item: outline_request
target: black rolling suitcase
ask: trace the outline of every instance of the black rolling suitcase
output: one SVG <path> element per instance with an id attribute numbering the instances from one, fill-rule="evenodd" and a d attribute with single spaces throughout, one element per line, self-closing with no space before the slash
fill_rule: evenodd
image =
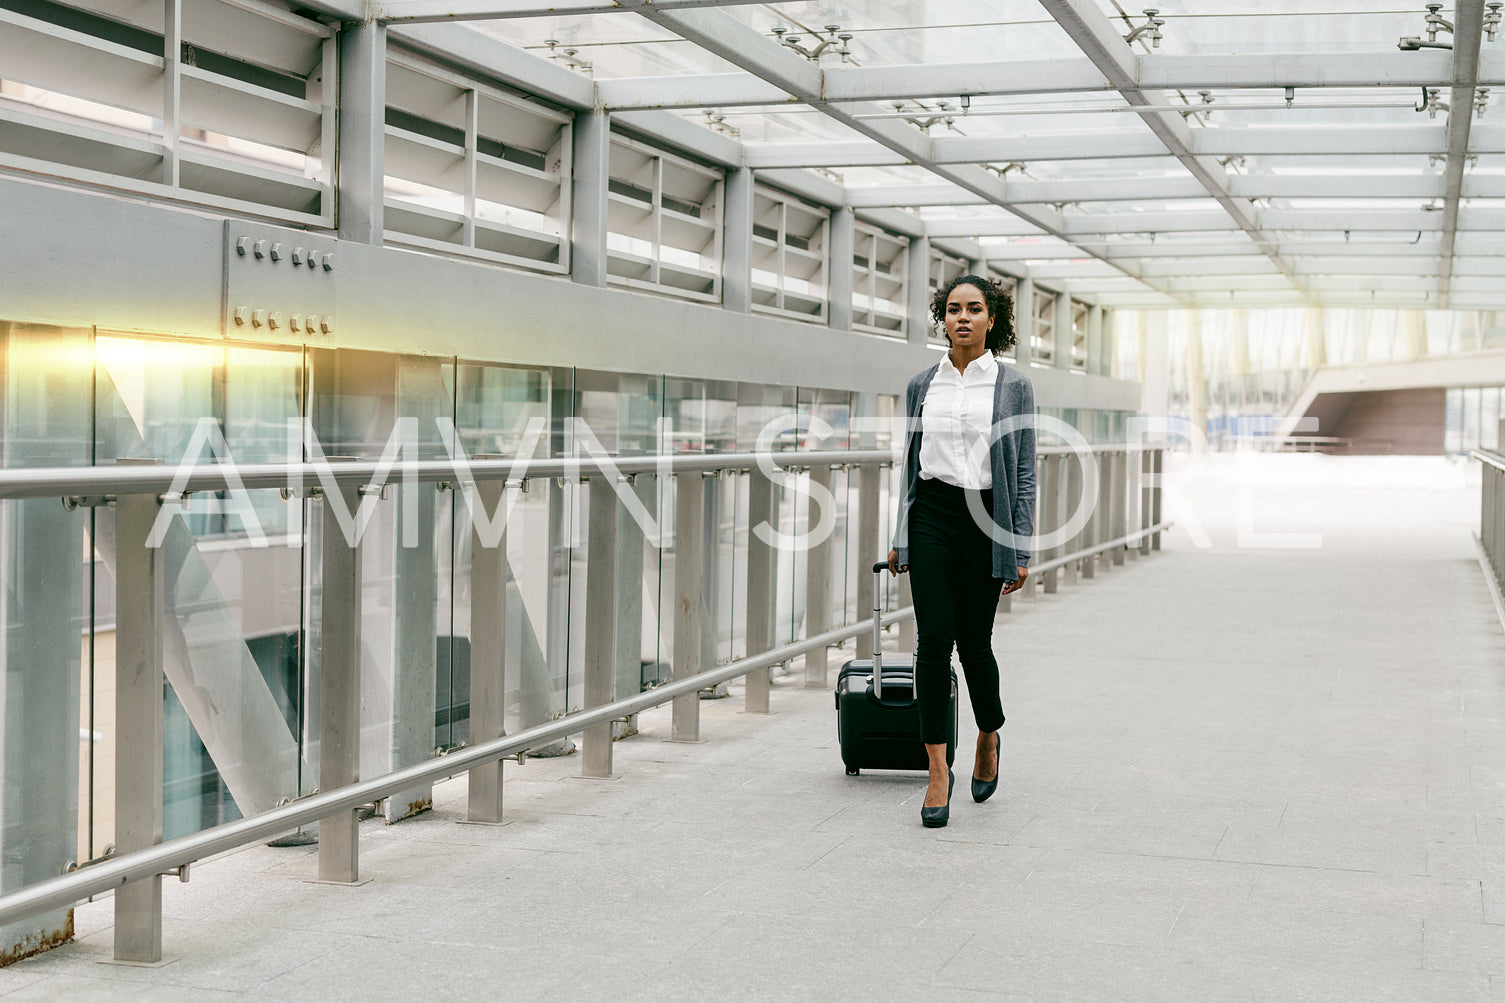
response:
<path id="1" fill-rule="evenodd" d="M 881 586 L 874 589 L 873 659 L 851 659 L 840 669 L 835 694 L 841 755 L 848 775 L 858 775 L 862 769 L 928 771 L 928 761 L 921 735 L 919 714 L 914 687 L 914 658 L 910 655 L 884 655 L 881 650 Z M 955 668 L 951 669 L 950 731 L 946 756 L 948 765 L 954 762 L 958 722 L 957 713 L 958 689 Z M 888 564 L 881 561 L 872 567 L 876 576 L 888 569 Z"/>

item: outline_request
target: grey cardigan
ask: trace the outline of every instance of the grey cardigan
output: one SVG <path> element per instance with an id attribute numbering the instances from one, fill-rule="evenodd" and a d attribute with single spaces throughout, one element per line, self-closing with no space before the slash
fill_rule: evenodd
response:
<path id="1" fill-rule="evenodd" d="M 990 447 L 994 522 L 1024 541 L 1032 540 L 1036 487 L 1036 437 L 1033 422 L 996 437 Z M 923 401 L 938 367 L 931 367 L 910 378 L 906 393 L 905 458 L 900 490 L 901 498 L 893 544 L 900 567 L 909 564 L 908 529 L 909 513 L 917 493 L 921 438 L 920 417 Z M 1032 384 L 1023 373 L 1000 362 L 995 386 L 993 424 L 1018 416 L 1033 416 L 1035 412 Z M 1013 581 L 1018 578 L 1017 567 L 1027 566 L 1030 556 L 1028 544 L 1017 548 L 994 538 L 992 546 L 992 577 Z"/>

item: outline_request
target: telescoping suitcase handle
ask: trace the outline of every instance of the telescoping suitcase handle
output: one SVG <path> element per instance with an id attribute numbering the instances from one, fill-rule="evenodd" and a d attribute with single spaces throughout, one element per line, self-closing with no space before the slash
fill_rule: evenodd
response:
<path id="1" fill-rule="evenodd" d="M 873 680 L 874 696 L 881 701 L 882 694 L 881 617 L 881 599 L 882 573 L 890 568 L 886 560 L 877 562 L 873 566 L 875 582 L 873 597 L 873 634 L 872 638 L 873 656 Z"/>

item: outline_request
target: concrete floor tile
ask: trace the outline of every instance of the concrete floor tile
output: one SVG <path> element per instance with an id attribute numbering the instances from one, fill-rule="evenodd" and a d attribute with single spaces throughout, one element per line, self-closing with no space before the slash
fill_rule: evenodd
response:
<path id="1" fill-rule="evenodd" d="M 1242 1003 L 1246 1001 L 1267 1001 L 1271 1003 L 1295 1003 L 1300 1000 L 1316 1003 L 1341 1000 L 1413 1002 L 1430 1000 L 1457 1002 L 1490 1000 L 1490 988 L 1486 977 L 1450 972 L 1417 971 L 1413 972 L 1372 972 L 1293 964 L 1281 961 L 1239 959 L 1229 961 L 1220 973 L 1211 996 L 1215 1000 Z"/>
<path id="2" fill-rule="evenodd" d="M 1022 933 L 1014 937 L 989 941 L 980 935 L 969 942 L 946 965 L 936 980 L 943 986 L 985 992 L 997 991 L 1053 1000 L 1206 1000 L 1215 982 L 1221 962 L 1193 954 Z"/>
<path id="3" fill-rule="evenodd" d="M 1495 976 L 1505 976 L 1505 926 L 1483 923 L 1437 922 L 1427 922 L 1425 942 L 1425 967 L 1432 970 L 1470 972 Z"/>
<path id="4" fill-rule="evenodd" d="M 158 983 L 148 986 L 128 986 L 107 978 L 92 978 L 82 975 L 60 974 L 35 983 L 6 996 L 8 1000 L 68 1001 L 72 1003 L 116 1003 L 123 1000 L 161 1001 L 165 1003 L 196 1003 L 200 1001 L 232 1000 L 243 997 L 235 991 L 198 987 L 184 987 Z"/>
<path id="5" fill-rule="evenodd" d="M 0 996 L 8 995 L 51 977 L 46 972 L 32 968 L 24 970 L 11 966 L 0 970 Z"/>
<path id="6" fill-rule="evenodd" d="M 1505 874 L 1498 878 L 1489 878 L 1481 882 L 1483 921 L 1487 923 L 1505 925 Z"/>
<path id="7" fill-rule="evenodd" d="M 1307 908 L 1336 912 L 1413 916 L 1462 922 L 1479 921 L 1483 918 L 1483 899 L 1479 881 L 1471 879 L 1441 878 L 1410 874 L 1317 868 L 1268 866 L 1258 869 L 1250 901 L 1255 904 Z"/>
<path id="8" fill-rule="evenodd" d="M 1130 820 L 1099 816 L 1094 813 L 1066 813 L 1051 815 L 1037 814 L 1022 830 L 1012 837 L 1013 841 L 1030 845 L 1054 848 L 1211 859 L 1227 831 L 1227 826 L 1216 822 L 1206 823 L 1181 819 L 1157 819 L 1150 817 Z"/>
<path id="9" fill-rule="evenodd" d="M 1187 904 L 1166 939 L 1166 946 L 1175 950 L 1211 953 L 1227 958 L 1259 959 L 1312 967 L 1344 967 L 1380 971 L 1421 969 L 1424 921 L 1419 917 L 1345 913 L 1303 908 L 1250 904 L 1238 906 Z"/>

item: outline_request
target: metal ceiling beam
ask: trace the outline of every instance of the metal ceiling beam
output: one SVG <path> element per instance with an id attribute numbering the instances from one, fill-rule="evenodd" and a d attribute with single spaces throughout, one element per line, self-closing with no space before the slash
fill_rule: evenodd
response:
<path id="1" fill-rule="evenodd" d="M 1258 229 L 1302 233 L 1360 234 L 1366 232 L 1391 232 L 1399 234 L 1442 233 L 1443 213 L 1420 210 L 1377 210 L 1358 207 L 1349 210 L 1329 209 L 1312 210 L 1262 209 L 1254 216 Z M 1116 234 L 1159 234 L 1237 231 L 1238 227 L 1222 212 L 1195 210 L 1176 212 L 1069 213 L 1064 216 L 1055 234 L 1074 244 L 1081 237 Z M 933 237 L 964 236 L 976 238 L 1035 235 L 1022 222 L 1002 216 L 929 220 L 926 232 Z M 1505 232 L 1505 209 L 1468 208 L 1464 214 L 1467 230 Z M 1279 240 L 1250 236 L 1260 246 L 1277 247 L 1293 238 L 1283 233 Z"/>
<path id="2" fill-rule="evenodd" d="M 937 137 L 930 140 L 930 156 L 936 163 L 955 164 L 999 163 L 1137 157 L 1169 157 L 1162 143 L 1143 130 L 1114 130 L 1094 132 L 994 137 Z M 912 158 L 883 144 L 865 140 L 839 140 L 831 141 L 746 143 L 746 163 L 752 167 L 827 167 L 888 166 L 912 163 Z M 1437 148 L 1442 150 L 1442 131 L 1439 127 Z"/>
<path id="3" fill-rule="evenodd" d="M 1196 156 L 1296 156 L 1311 157 L 1444 155 L 1447 147 L 1446 127 L 1439 125 L 1328 128 L 1290 127 L 1204 128 L 1191 130 L 1191 152 Z M 1122 130 L 985 137 L 938 136 L 931 140 L 931 159 L 941 164 L 1034 162 L 1085 159 L 1162 158 L 1169 164 L 1171 156 L 1156 137 L 1142 130 Z M 893 166 L 912 162 L 908 156 L 877 143 L 863 140 L 745 143 L 748 167 L 822 167 Z M 1471 150 L 1472 154 L 1505 154 L 1505 125 L 1480 123 L 1472 129 Z"/>
<path id="4" fill-rule="evenodd" d="M 816 66 L 719 10 L 665 11 L 656 5 L 638 10 L 642 16 L 776 86 L 879 145 L 942 179 L 1005 209 L 1031 230 L 1065 238 L 1059 213 L 1047 209 L 1015 206 L 1006 203 L 1003 180 L 972 162 L 947 165 L 935 159 L 932 139 L 906 122 L 860 117 L 884 110 L 876 106 L 834 106 L 821 95 L 821 73 Z M 1119 262 L 1114 266 L 1133 278 L 1137 266 L 1132 262 Z M 814 166 L 808 161 L 783 166 Z"/>
<path id="5" fill-rule="evenodd" d="M 1151 107 L 1168 105 L 1169 97 L 1164 91 L 1143 89 L 1138 82 L 1138 63 L 1131 48 L 1093 0 L 1040 0 L 1042 5 L 1131 105 Z M 1192 130 L 1185 118 L 1177 113 L 1147 110 L 1140 113 L 1141 119 L 1185 168 L 1221 206 L 1235 224 L 1257 242 L 1294 288 L 1305 292 L 1306 288 L 1294 269 L 1281 257 L 1261 230 L 1246 202 L 1238 201 L 1231 195 L 1225 170 L 1212 158 L 1194 153 Z"/>
<path id="6" fill-rule="evenodd" d="M 1438 280 L 1439 303 L 1442 309 L 1447 309 L 1451 289 L 1452 269 L 1466 161 L 1469 154 L 1469 144 L 1478 78 L 1484 0 L 1458 0 L 1454 12 L 1452 84 L 1449 106 L 1442 241 Z"/>
<path id="7" fill-rule="evenodd" d="M 368 4 L 379 20 L 395 23 L 452 22 L 605 13 L 617 13 L 644 9 L 651 5 L 647 0 L 485 0 L 381 0 Z M 652 7 L 658 9 L 684 9 L 758 4 L 766 0 L 651 0 Z"/>
<path id="8" fill-rule="evenodd" d="M 1306 89 L 1443 86 L 1451 82 L 1451 59 L 1444 51 L 1400 52 L 1393 50 L 1373 53 L 1277 53 L 1174 56 L 1154 54 L 1137 57 L 1136 81 L 1141 88 L 1185 91 L 1245 89 L 1278 90 L 1288 86 Z M 1095 64 L 1083 57 L 1003 62 L 928 63 L 863 67 L 833 66 L 823 70 L 823 97 L 828 101 L 932 100 L 970 96 L 1085 94 L 1115 90 Z M 789 97 L 751 74 L 725 73 L 606 79 L 599 82 L 600 99 L 605 108 L 730 107 L 784 103 Z M 1505 53 L 1490 52 L 1481 60 L 1481 86 L 1505 86 Z"/>
<path id="9" fill-rule="evenodd" d="M 1099 240 L 1094 244 L 1110 258 L 1142 258 L 1148 270 L 1163 262 L 1204 261 L 1220 258 L 1257 256 L 1260 261 L 1266 260 L 1243 234 L 1224 239 L 1176 240 Z M 1416 243 L 1389 241 L 1367 241 L 1357 237 L 1349 241 L 1282 239 L 1276 247 L 1301 271 L 1305 260 L 1325 260 L 1329 257 L 1379 259 L 1394 257 L 1403 260 L 1435 261 L 1440 244 L 1435 234 Z M 1014 242 L 1006 244 L 989 243 L 982 245 L 982 253 L 991 261 L 1074 260 L 1084 256 L 1079 245 L 1054 243 Z M 1501 237 L 1490 251 L 1481 244 L 1477 253 L 1505 256 L 1505 237 Z M 1464 265 L 1474 259 L 1458 258 L 1454 268 L 1461 274 Z M 1505 257 L 1498 266 L 1505 271 Z M 1488 257 L 1480 257 L 1479 261 L 1493 261 Z"/>
<path id="10" fill-rule="evenodd" d="M 1445 196 L 1445 186 L 1442 174 L 1319 176 L 1255 174 L 1228 176 L 1230 195 L 1241 198 L 1316 199 L 1404 199 L 1421 201 Z M 1007 199 L 1014 204 L 1043 204 L 1202 199 L 1207 197 L 1206 189 L 1191 177 L 1144 177 L 1061 181 L 1004 181 Z M 854 207 L 883 206 L 915 207 L 983 204 L 983 200 L 948 185 L 886 185 L 848 188 L 848 204 Z M 1488 175 L 1464 180 L 1464 198 L 1505 198 L 1505 176 Z"/>

